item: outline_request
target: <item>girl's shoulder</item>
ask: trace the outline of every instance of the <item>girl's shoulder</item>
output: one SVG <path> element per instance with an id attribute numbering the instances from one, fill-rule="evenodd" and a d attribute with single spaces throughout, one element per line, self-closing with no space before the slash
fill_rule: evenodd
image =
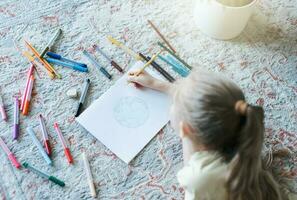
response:
<path id="1" fill-rule="evenodd" d="M 218 199 L 225 199 L 223 198 L 226 194 L 225 187 L 224 187 L 226 179 L 226 175 L 228 170 L 228 166 L 223 160 L 221 156 L 214 152 L 209 152 L 203 151 L 205 152 L 197 152 L 193 154 L 187 166 L 185 166 L 178 172 L 177 176 L 179 183 L 186 189 L 186 193 L 190 193 L 195 196 L 195 194 L 199 194 L 199 196 L 205 195 L 208 196 L 213 196 L 209 199 L 215 199 L 216 196 L 218 196 Z"/>

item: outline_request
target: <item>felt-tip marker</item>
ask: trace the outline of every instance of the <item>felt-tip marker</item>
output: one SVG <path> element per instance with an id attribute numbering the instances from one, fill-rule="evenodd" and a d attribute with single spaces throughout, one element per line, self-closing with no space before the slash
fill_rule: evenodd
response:
<path id="1" fill-rule="evenodd" d="M 52 52 L 48 52 L 46 53 L 47 55 L 48 56 L 52 58 L 66 62 L 73 63 L 73 64 L 81 66 L 87 68 L 87 65 L 83 63 L 77 62 L 76 61 L 65 58 L 58 54 Z"/>
<path id="2" fill-rule="evenodd" d="M 0 110 L 2 118 L 4 121 L 7 121 L 7 116 L 4 106 L 3 100 L 1 94 L 0 95 Z"/>
<path id="3" fill-rule="evenodd" d="M 84 152 L 82 155 L 84 164 L 87 177 L 90 189 L 90 190 L 92 197 L 96 197 L 96 191 L 93 178 L 92 175 L 89 162 L 86 154 Z"/>
<path id="4" fill-rule="evenodd" d="M 98 68 L 101 72 L 101 73 L 109 79 L 113 78 L 112 77 L 107 71 L 104 67 L 100 66 L 100 65 L 89 53 L 85 50 L 84 49 L 83 54 Z"/>
<path id="5" fill-rule="evenodd" d="M 69 164 L 73 163 L 73 159 L 70 151 L 68 147 L 67 146 L 65 139 L 63 136 L 61 131 L 57 123 L 54 123 L 54 127 L 56 131 L 64 149 L 64 152 Z"/>
<path id="6" fill-rule="evenodd" d="M 15 104 L 14 111 L 14 118 L 13 133 L 13 139 L 16 140 L 18 138 L 19 134 L 19 102 L 18 97 L 15 97 L 14 100 L 14 106 Z"/>
<path id="7" fill-rule="evenodd" d="M 26 162 L 25 162 L 22 164 L 24 168 L 28 169 L 33 172 L 46 179 L 47 179 L 52 182 L 62 187 L 66 186 L 65 185 L 65 183 L 57 178 L 53 176 L 47 174 L 34 167 L 30 165 Z"/>
<path id="8" fill-rule="evenodd" d="M 112 66 L 116 68 L 119 72 L 123 72 L 123 69 L 113 60 L 109 57 L 108 57 L 106 53 L 96 45 L 93 45 L 93 46 L 101 55 L 107 59 Z"/>
<path id="9" fill-rule="evenodd" d="M 59 28 L 54 35 L 50 40 L 49 42 L 43 50 L 40 55 L 41 58 L 43 58 L 47 51 L 49 51 L 52 47 L 54 43 L 58 38 L 61 34 L 62 32 L 61 28 L 60 30 Z"/>
<path id="10" fill-rule="evenodd" d="M 12 164 L 17 168 L 17 169 L 21 167 L 20 163 L 17 160 L 15 156 L 9 149 L 1 137 L 0 138 L 0 145 L 4 151 L 7 155 Z"/>
<path id="11" fill-rule="evenodd" d="M 45 58 L 46 61 L 50 63 L 66 67 L 70 68 L 74 70 L 76 70 L 82 72 L 88 72 L 88 68 L 87 67 L 83 67 L 83 66 L 72 63 L 64 62 L 60 60 L 51 58 Z"/>
<path id="12" fill-rule="evenodd" d="M 49 156 L 51 155 L 51 149 L 48 135 L 47 128 L 46 130 L 44 119 L 42 115 L 41 114 L 37 117 L 39 117 L 39 121 L 41 130 L 42 131 L 43 139 L 44 147 L 46 151 Z"/>
<path id="13" fill-rule="evenodd" d="M 32 127 L 28 127 L 26 130 L 27 132 L 30 136 L 33 142 L 38 149 L 40 153 L 48 165 L 52 165 L 52 162 L 48 155 L 43 148 L 43 147 L 37 138 Z"/>
<path id="14" fill-rule="evenodd" d="M 90 79 L 86 79 L 82 89 L 81 97 L 80 98 L 78 107 L 77 111 L 75 115 L 75 117 L 78 117 L 82 111 L 84 102 L 85 102 L 85 100 L 87 93 L 90 83 Z"/>

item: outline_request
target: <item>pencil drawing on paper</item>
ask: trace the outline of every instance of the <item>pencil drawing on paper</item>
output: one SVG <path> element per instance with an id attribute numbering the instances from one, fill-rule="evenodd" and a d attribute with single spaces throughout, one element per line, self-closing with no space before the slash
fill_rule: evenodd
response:
<path id="1" fill-rule="evenodd" d="M 142 126 L 148 119 L 149 117 L 149 111 L 148 106 L 145 101 L 137 97 L 127 96 L 122 98 L 121 98 L 115 106 L 113 110 L 113 113 L 116 120 L 119 124 L 125 127 L 130 128 L 134 128 Z"/>

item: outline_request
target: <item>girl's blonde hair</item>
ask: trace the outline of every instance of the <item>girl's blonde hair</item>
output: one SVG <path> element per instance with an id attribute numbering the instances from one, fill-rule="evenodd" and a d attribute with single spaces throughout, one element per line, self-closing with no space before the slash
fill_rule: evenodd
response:
<path id="1" fill-rule="evenodd" d="M 202 71 L 193 71 L 187 78 L 177 83 L 173 95 L 173 102 L 175 115 L 181 120 L 186 122 L 192 127 L 196 134 L 197 140 L 212 150 L 218 151 L 230 166 L 230 174 L 225 182 L 229 200 L 278 200 L 282 199 L 279 187 L 269 171 L 264 169 L 262 165 L 261 153 L 264 136 L 264 113 L 262 108 L 257 106 L 248 105 L 245 110 L 235 109 L 236 102 L 245 102 L 244 94 L 238 86 L 232 82 L 228 80 L 208 72 Z"/>

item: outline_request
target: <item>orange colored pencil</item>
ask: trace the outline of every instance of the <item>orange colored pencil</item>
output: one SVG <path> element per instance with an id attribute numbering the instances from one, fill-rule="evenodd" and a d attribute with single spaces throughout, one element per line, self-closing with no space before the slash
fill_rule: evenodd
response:
<path id="1" fill-rule="evenodd" d="M 40 55 L 37 51 L 29 42 L 25 41 L 26 44 L 38 59 L 42 64 L 45 64 L 43 65 L 49 69 L 47 70 L 51 70 L 49 71 L 53 72 L 53 70 L 51 66 L 51 65 L 48 64 L 48 65 L 43 61 L 45 60 L 41 59 Z"/>
<path id="2" fill-rule="evenodd" d="M 40 63 L 35 61 L 35 59 L 31 56 L 29 52 L 25 51 L 21 53 L 30 61 L 30 62 L 36 66 L 42 65 Z M 55 76 L 55 74 L 48 69 L 47 66 L 43 66 L 46 68 L 46 71 L 51 78 L 53 79 Z"/>
<path id="3" fill-rule="evenodd" d="M 30 47 L 30 49 L 41 63 L 57 76 L 59 78 L 61 78 L 61 75 L 56 72 L 55 70 L 46 60 L 42 59 L 40 55 L 34 47 L 27 41 L 25 41 L 25 45 L 26 44 L 29 49 Z"/>

